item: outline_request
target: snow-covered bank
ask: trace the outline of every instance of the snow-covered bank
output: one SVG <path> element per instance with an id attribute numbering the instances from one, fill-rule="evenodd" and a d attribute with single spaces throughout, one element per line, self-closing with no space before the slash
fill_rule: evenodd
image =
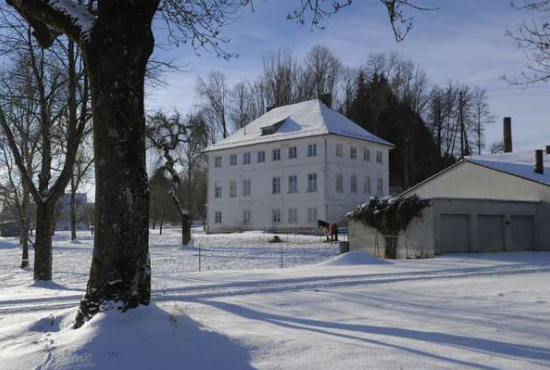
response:
<path id="1" fill-rule="evenodd" d="M 143 307 L 124 313 L 114 310 L 98 314 L 78 330 L 71 329 L 76 312 L 74 308 L 50 314 L 29 322 L 2 327 L 2 339 L 0 339 L 0 369 L 49 369 L 64 370 L 87 369 L 172 369 L 180 368 L 201 369 L 250 369 L 248 351 L 220 334 L 207 330 L 199 324 L 177 310 L 170 313 L 154 305 Z M 207 355 L 213 352 L 223 354 L 223 356 Z"/>

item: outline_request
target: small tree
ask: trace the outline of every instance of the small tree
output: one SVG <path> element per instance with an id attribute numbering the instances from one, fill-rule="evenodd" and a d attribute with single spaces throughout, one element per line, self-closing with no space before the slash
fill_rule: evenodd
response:
<path id="1" fill-rule="evenodd" d="M 197 155 L 200 155 L 200 151 L 207 143 L 207 129 L 205 120 L 192 115 L 184 122 L 178 113 L 168 116 L 162 112 L 158 112 L 149 118 L 147 134 L 151 147 L 156 149 L 161 155 L 162 164 L 157 171 L 157 176 L 169 175 L 171 180 L 168 192 L 182 220 L 182 245 L 187 246 L 191 239 L 191 217 L 190 210 L 192 193 L 195 184 L 194 177 L 195 167 L 197 163 Z M 186 160 L 185 173 L 188 187 L 187 192 L 187 209 L 184 209 L 178 196 L 181 182 L 177 167 L 179 161 L 175 156 L 184 151 Z"/>

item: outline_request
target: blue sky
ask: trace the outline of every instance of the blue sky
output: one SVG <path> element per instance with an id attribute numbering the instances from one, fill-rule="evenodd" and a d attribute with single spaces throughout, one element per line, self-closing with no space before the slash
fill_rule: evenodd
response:
<path id="1" fill-rule="evenodd" d="M 299 25 L 286 19 L 286 15 L 298 4 L 298 0 L 269 0 L 256 2 L 256 12 L 245 10 L 233 24 L 224 29 L 224 36 L 232 40 L 224 48 L 230 52 L 237 53 L 240 57 L 227 61 L 203 52 L 200 57 L 188 46 L 157 51 L 159 57 L 169 57 L 181 65 L 186 65 L 186 71 L 167 75 L 167 85 L 148 92 L 147 109 L 177 109 L 184 113 L 190 111 L 196 101 L 194 89 L 196 79 L 214 69 L 225 73 L 230 83 L 246 78 L 252 80 L 261 72 L 263 54 L 282 48 L 290 49 L 296 58 L 301 59 L 313 45 L 319 44 L 329 47 L 347 66 L 354 67 L 362 65 L 372 53 L 386 53 L 397 52 L 426 69 L 430 84 L 444 84 L 449 80 L 486 88 L 490 97 L 491 108 L 498 121 L 487 130 L 487 144 L 500 140 L 502 132 L 501 123 L 504 116 L 513 117 L 515 150 L 527 150 L 550 145 L 550 84 L 541 84 L 526 89 L 510 85 L 500 78 L 504 74 L 513 78 L 525 69 L 526 59 L 513 40 L 505 36 L 506 30 L 514 30 L 522 20 L 530 20 L 533 15 L 511 8 L 509 0 L 418 0 L 423 5 L 440 7 L 436 12 L 408 12 L 414 19 L 414 27 L 403 43 L 395 43 L 384 8 L 377 0 L 356 0 L 353 5 L 324 22 L 325 30 L 311 30 L 308 25 Z M 160 24 L 157 30 L 157 41 L 167 44 Z"/>

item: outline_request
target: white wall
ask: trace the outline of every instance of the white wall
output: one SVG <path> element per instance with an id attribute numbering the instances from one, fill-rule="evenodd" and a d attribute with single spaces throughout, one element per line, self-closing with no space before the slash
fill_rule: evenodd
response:
<path id="1" fill-rule="evenodd" d="M 505 200 L 543 201 L 550 202 L 550 187 L 545 185 L 493 170 L 473 164 L 469 162 L 464 162 L 413 190 L 406 196 L 415 194 L 422 198 L 459 198 Z"/>
<path id="2" fill-rule="evenodd" d="M 316 137 L 293 139 L 270 143 L 222 150 L 208 153 L 208 223 L 210 232 L 228 231 L 254 229 L 259 230 L 267 229 L 272 230 L 294 228 L 316 228 L 316 222 L 308 223 L 308 208 L 317 208 L 317 218 L 336 222 L 357 205 L 366 202 L 372 194 L 363 194 L 363 178 L 367 175 L 371 177 L 373 194 L 376 192 L 376 177 L 384 178 L 384 196 L 389 192 L 388 147 L 382 145 L 330 135 Z M 298 193 L 288 194 L 288 178 L 291 174 L 298 176 Z M 308 174 L 317 173 L 317 192 L 311 193 L 307 192 Z M 280 177 L 282 182 L 282 191 L 280 195 L 272 195 L 272 177 Z M 336 193 L 336 173 L 342 173 L 344 177 L 344 193 Z M 350 180 L 354 172 L 358 177 L 358 194 L 350 194 Z M 298 213 L 298 223 L 288 224 L 289 208 L 296 208 Z M 243 179 L 251 179 L 251 197 L 243 196 Z M 277 224 L 272 223 L 272 208 L 278 208 L 281 212 L 281 222 Z M 369 146 L 371 151 L 371 162 L 363 161 L 362 147 Z M 214 198 L 214 184 L 219 181 L 222 186 L 222 198 Z M 251 224 L 243 224 L 243 209 L 251 209 Z M 308 144 L 317 144 L 317 156 L 308 158 Z M 237 181 L 237 197 L 231 198 L 229 194 L 231 181 Z M 281 161 L 272 161 L 272 149 L 281 148 Z M 260 149 L 266 151 L 266 162 L 257 163 L 257 153 Z M 289 160 L 288 153 L 289 147 L 297 146 L 297 158 Z M 384 159 L 382 164 L 376 164 L 376 150 L 382 150 Z M 243 155 L 246 151 L 251 153 L 251 164 L 243 165 Z M 351 160 L 350 155 L 350 145 L 357 146 L 357 159 Z M 343 144 L 343 157 L 336 157 L 336 143 Z M 215 211 L 222 211 L 222 224 L 215 223 Z M 237 166 L 230 166 L 230 154 L 237 154 Z M 216 156 L 222 156 L 222 168 L 216 168 L 214 164 Z"/>
<path id="3" fill-rule="evenodd" d="M 316 225 L 307 223 L 307 208 L 317 207 L 317 218 L 324 218 L 324 137 L 314 137 L 313 138 L 297 139 L 231 149 L 209 153 L 208 200 L 208 217 L 209 231 L 232 231 L 238 229 L 274 229 L 288 226 L 288 208 L 296 208 L 298 213 L 298 223 L 292 226 L 301 227 L 311 227 Z M 317 173 L 317 192 L 307 192 L 308 174 Z M 298 179 L 298 193 L 289 194 L 288 179 L 290 175 L 296 175 Z M 281 194 L 272 195 L 272 181 L 274 177 L 281 177 Z M 243 196 L 243 179 L 251 179 L 251 197 Z M 278 208 L 281 212 L 281 221 L 278 225 L 272 222 L 272 208 Z M 219 180 L 222 185 L 222 198 L 214 198 L 214 185 Z M 237 181 L 237 197 L 233 198 L 229 197 L 230 181 Z M 252 221 L 249 225 L 243 224 L 243 209 L 250 209 Z M 313 157 L 307 157 L 308 144 L 317 144 L 317 155 Z M 297 159 L 288 159 L 288 147 L 297 146 Z M 281 160 L 272 162 L 272 149 L 281 148 Z M 251 164 L 246 165 L 241 164 L 244 152 L 251 152 Z M 257 164 L 257 152 L 261 150 L 265 150 L 266 156 L 265 162 Z M 214 158 L 221 155 L 223 159 L 223 165 L 220 169 L 214 167 Z M 237 154 L 238 162 L 236 166 L 229 166 L 229 159 L 231 154 Z M 216 211 L 222 211 L 222 224 L 215 224 L 214 219 Z"/>
<path id="4" fill-rule="evenodd" d="M 327 202 L 329 207 L 328 218 L 332 223 L 340 220 L 357 206 L 366 202 L 373 196 L 385 196 L 389 194 L 389 148 L 379 144 L 336 136 L 329 136 L 327 139 L 328 161 L 328 174 L 327 178 L 328 190 Z M 358 180 L 357 193 L 351 193 L 350 188 L 352 175 L 356 175 Z M 364 192 L 364 177 L 370 177 L 371 181 L 371 190 L 369 194 Z M 336 184 L 338 174 L 342 174 L 343 178 L 343 192 L 338 192 Z M 377 189 L 377 178 L 383 179 L 383 190 L 382 194 L 378 194 Z M 357 159 L 351 159 L 350 154 L 350 147 L 357 147 Z M 363 160 L 363 148 L 368 148 L 370 151 L 370 160 Z M 343 145 L 343 157 L 336 156 L 337 144 Z M 382 163 L 376 163 L 376 151 L 381 151 L 383 155 Z"/>

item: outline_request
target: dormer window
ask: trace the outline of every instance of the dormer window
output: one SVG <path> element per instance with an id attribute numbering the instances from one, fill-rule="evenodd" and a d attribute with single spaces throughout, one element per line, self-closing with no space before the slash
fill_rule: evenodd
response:
<path id="1" fill-rule="evenodd" d="M 284 122 L 285 122 L 286 118 L 280 121 L 279 121 L 272 125 L 261 127 L 261 134 L 262 136 L 271 135 L 277 132 L 277 131 Z"/>

